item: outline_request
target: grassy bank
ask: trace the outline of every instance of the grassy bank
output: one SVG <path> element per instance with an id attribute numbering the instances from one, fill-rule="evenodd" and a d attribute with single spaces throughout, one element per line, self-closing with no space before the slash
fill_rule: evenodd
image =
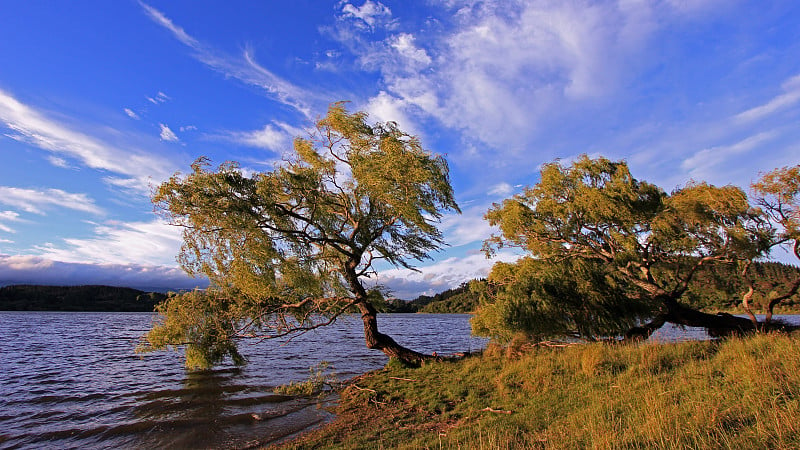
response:
<path id="1" fill-rule="evenodd" d="M 676 344 L 607 345 L 603 344 L 527 348 L 520 352 L 491 347 L 482 355 L 455 362 L 432 363 L 416 370 L 389 365 L 386 369 L 359 377 L 342 392 L 335 422 L 286 446 L 290 448 L 661 448 L 800 448 L 800 336 L 761 335 L 722 342 L 695 342 Z"/>

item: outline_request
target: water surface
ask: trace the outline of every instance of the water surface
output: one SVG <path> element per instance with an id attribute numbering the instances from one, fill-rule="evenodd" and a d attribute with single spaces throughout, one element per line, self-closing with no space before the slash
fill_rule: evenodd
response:
<path id="1" fill-rule="evenodd" d="M 289 342 L 265 341 L 241 345 L 241 351 L 250 361 L 243 369 L 227 364 L 210 371 L 186 373 L 180 353 L 160 352 L 139 356 L 133 351 L 141 336 L 149 329 L 155 314 L 147 313 L 0 312 L 0 448 L 63 449 L 76 448 L 241 448 L 256 447 L 307 428 L 328 419 L 330 415 L 318 407 L 317 401 L 275 395 L 274 386 L 308 378 L 309 368 L 327 360 L 342 380 L 382 367 L 388 359 L 380 352 L 365 348 L 361 319 L 351 318 L 297 337 Z M 456 314 L 383 314 L 378 317 L 381 330 L 409 348 L 428 353 L 450 354 L 481 349 L 486 340 L 470 337 L 469 316 Z M 651 341 L 664 342 L 709 338 L 703 329 L 668 325 L 652 335 Z M 793 323 L 800 323 L 800 316 L 781 316 Z"/>
<path id="2" fill-rule="evenodd" d="M 240 346 L 250 363 L 241 369 L 228 364 L 210 371 L 186 373 L 180 353 L 160 352 L 140 356 L 133 351 L 140 338 L 149 328 L 155 315 L 148 313 L 0 312 L 0 448 L 237 448 L 254 446 L 304 429 L 329 417 L 327 413 L 317 407 L 316 401 L 274 395 L 274 386 L 308 378 L 310 368 L 324 360 L 330 362 L 341 380 L 384 366 L 388 359 L 380 352 L 365 347 L 361 320 L 349 319 L 299 336 L 289 342 L 265 341 Z M 470 337 L 468 315 L 391 314 L 378 317 L 381 329 L 402 344 L 419 351 L 445 354 L 480 349 L 486 341 Z"/>

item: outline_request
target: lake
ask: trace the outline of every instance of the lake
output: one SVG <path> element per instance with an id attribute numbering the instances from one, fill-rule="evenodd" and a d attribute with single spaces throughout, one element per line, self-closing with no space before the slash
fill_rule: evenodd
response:
<path id="1" fill-rule="evenodd" d="M 75 448 L 240 448 L 257 447 L 323 422 L 331 417 L 315 401 L 273 394 L 274 386 L 308 378 L 309 368 L 327 360 L 341 380 L 384 366 L 388 359 L 380 352 L 365 348 L 361 318 L 348 318 L 285 342 L 265 341 L 241 345 L 241 352 L 251 360 L 243 369 L 226 364 L 213 370 L 193 373 L 185 371 L 180 353 L 160 352 L 137 356 L 133 350 L 154 319 L 153 313 L 94 313 L 0 312 L 0 448 L 62 449 Z M 409 348 L 428 353 L 448 354 L 482 349 L 486 341 L 470 336 L 469 315 L 451 314 L 381 314 L 378 319 L 381 330 Z M 673 341 L 708 338 L 702 329 L 666 327 L 652 335 L 654 341 Z M 787 316 L 793 324 L 800 322 L 800 316 Z"/>
<path id="2" fill-rule="evenodd" d="M 274 386 L 309 378 L 309 368 L 327 360 L 342 380 L 382 367 L 388 360 L 380 351 L 366 349 L 360 317 L 348 318 L 285 342 L 265 341 L 241 344 L 241 352 L 249 358 L 249 364 L 241 369 L 227 364 L 209 371 L 186 373 L 179 352 L 160 352 L 138 355 L 133 351 L 141 336 L 150 328 L 154 313 L 0 312 L 0 448 L 239 448 L 256 446 L 305 429 L 330 417 L 315 401 L 275 395 Z M 483 348 L 485 340 L 470 336 L 469 315 L 381 314 L 378 320 L 382 330 L 407 347 L 427 353 L 449 354 Z"/>

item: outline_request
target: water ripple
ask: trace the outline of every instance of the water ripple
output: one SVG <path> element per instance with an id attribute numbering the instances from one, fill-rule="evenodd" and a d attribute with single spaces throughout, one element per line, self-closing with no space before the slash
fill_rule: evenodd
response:
<path id="1" fill-rule="evenodd" d="M 145 313 L 40 313 L 0 312 L 0 360 L 4 369 L 0 381 L 0 448 L 227 448 L 256 446 L 302 430 L 330 417 L 312 401 L 274 394 L 274 386 L 307 378 L 311 367 L 324 360 L 331 362 L 341 379 L 383 366 L 387 359 L 382 353 L 365 349 L 360 320 L 346 320 L 299 337 L 286 344 L 267 341 L 241 347 L 251 362 L 244 369 L 226 365 L 216 370 L 188 373 L 183 369 L 181 355 L 174 352 L 154 353 L 142 357 L 134 353 L 135 344 L 152 323 L 153 315 Z M 425 352 L 453 353 L 483 347 L 484 341 L 469 337 L 468 315 L 391 315 L 380 317 L 382 329 L 403 344 Z M 402 336 L 411 329 L 416 336 Z"/>

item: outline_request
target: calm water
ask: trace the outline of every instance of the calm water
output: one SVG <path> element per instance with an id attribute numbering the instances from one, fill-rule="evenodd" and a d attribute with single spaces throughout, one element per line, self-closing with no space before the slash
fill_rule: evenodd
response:
<path id="1" fill-rule="evenodd" d="M 242 369 L 226 366 L 200 373 L 186 373 L 179 353 L 158 352 L 141 356 L 133 353 L 139 337 L 149 329 L 153 313 L 72 313 L 0 312 L 0 448 L 239 448 L 256 446 L 306 428 L 327 419 L 328 415 L 312 401 L 276 395 L 272 392 L 276 385 L 307 379 L 310 367 L 324 360 L 330 363 L 341 380 L 384 366 L 387 360 L 381 352 L 365 349 L 361 320 L 346 320 L 298 337 L 288 343 L 269 341 L 242 345 L 241 350 L 251 361 Z M 445 354 L 482 348 L 484 340 L 470 337 L 468 315 L 438 315 L 392 314 L 378 317 L 381 329 L 402 344 L 419 351 Z"/>

